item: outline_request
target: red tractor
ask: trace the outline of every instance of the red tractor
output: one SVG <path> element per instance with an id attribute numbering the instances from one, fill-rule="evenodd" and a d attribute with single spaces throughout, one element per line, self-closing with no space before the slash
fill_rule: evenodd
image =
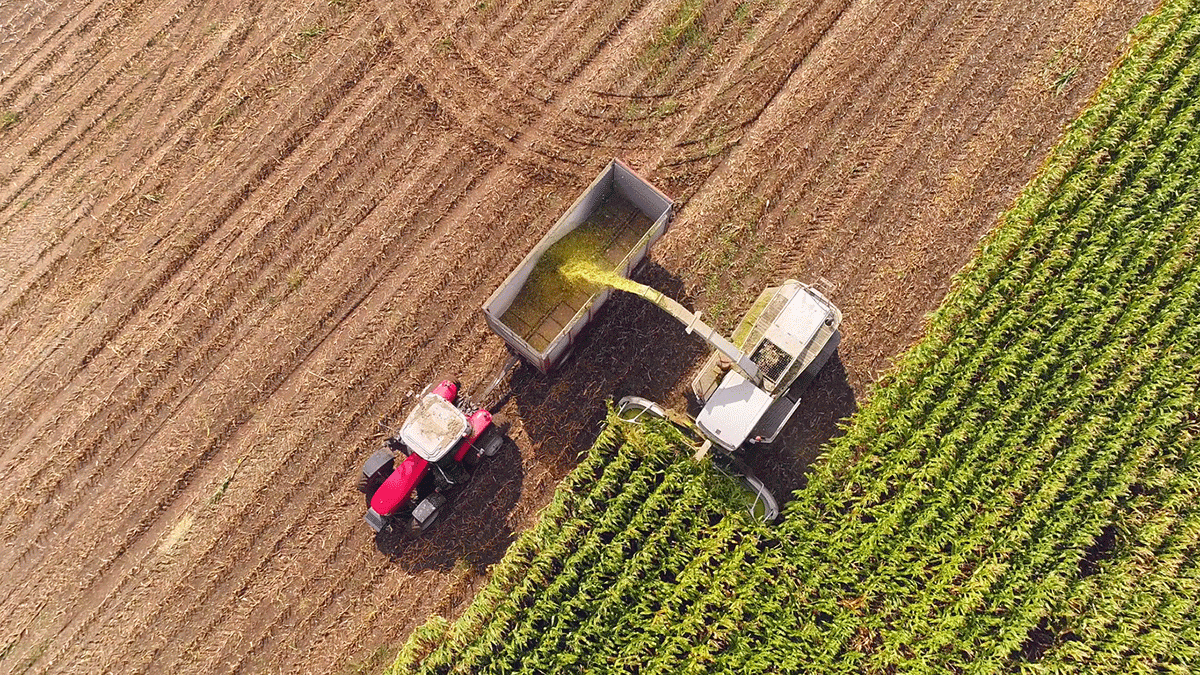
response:
<path id="1" fill-rule="evenodd" d="M 428 387 L 421 395 L 396 436 L 387 439 L 385 446 L 374 453 L 363 466 L 359 487 L 371 501 L 364 520 L 377 532 L 400 525 L 409 534 L 417 534 L 429 527 L 452 498 L 470 478 L 470 470 L 481 457 L 494 455 L 507 439 L 488 410 L 475 408 L 463 397 L 459 397 L 457 383 L 444 381 L 437 385 Z"/>

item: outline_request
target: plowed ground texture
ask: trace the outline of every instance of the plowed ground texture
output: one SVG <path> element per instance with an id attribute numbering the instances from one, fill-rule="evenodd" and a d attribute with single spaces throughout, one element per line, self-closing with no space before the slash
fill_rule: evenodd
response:
<path id="1" fill-rule="evenodd" d="M 735 510 L 712 465 L 692 461 L 698 438 L 684 438 L 671 424 L 613 419 L 585 460 L 567 476 L 539 523 L 513 544 L 473 603 L 453 625 L 438 616 L 413 632 L 392 672 L 401 673 L 1020 673 L 1192 673 L 1199 660 L 1200 536 L 1200 299 L 1199 134 L 1200 10 L 1199 0 L 1169 0 L 1135 31 L 1131 53 L 1071 129 L 931 319 L 928 335 L 905 355 L 814 465 L 807 485 L 794 493 L 782 523 L 764 527 Z"/>
<path id="2" fill-rule="evenodd" d="M 506 416 L 513 443 L 483 465 L 448 514 L 416 541 L 372 538 L 355 485 L 358 468 L 427 382 L 447 375 L 480 392 L 507 357 L 478 308 L 611 156 L 619 156 L 678 201 L 676 220 L 638 276 L 729 329 L 765 284 L 783 278 L 822 279 L 847 318 L 839 357 L 823 373 L 783 441 L 760 457 L 762 475 L 778 494 L 797 486 L 806 463 L 896 354 L 917 337 L 948 283 L 1121 54 L 1126 35 L 1151 0 L 684 2 L 646 0 L 490 2 L 215 2 L 207 0 L 0 2 L 0 672 L 347 672 L 388 662 L 403 639 L 432 613 L 455 617 L 593 439 L 608 396 L 637 393 L 683 408 L 687 379 L 705 351 L 657 309 L 618 297 L 605 308 L 565 366 L 547 377 L 523 365 L 485 402 Z"/>

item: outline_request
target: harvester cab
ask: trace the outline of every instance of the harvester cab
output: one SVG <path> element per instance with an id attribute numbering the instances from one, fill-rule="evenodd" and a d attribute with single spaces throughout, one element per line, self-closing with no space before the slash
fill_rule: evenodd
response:
<path id="1" fill-rule="evenodd" d="M 702 322 L 698 316 L 650 289 L 639 293 L 676 317 L 690 331 L 708 342 L 715 349 L 692 381 L 692 391 L 702 408 L 690 426 L 704 439 L 696 458 L 703 457 L 712 447 L 720 451 L 712 458 L 719 468 L 737 477 L 753 497 L 748 506 L 752 514 L 770 522 L 779 516 L 778 502 L 763 483 L 734 453 L 751 445 L 773 442 L 801 403 L 801 395 L 840 344 L 841 312 L 818 289 L 795 280 L 788 280 L 779 286 L 765 289 L 736 328 L 732 340 L 726 340 Z M 666 418 L 683 427 L 678 416 L 642 398 L 630 396 L 620 400 L 620 413 L 627 420 L 647 413 Z"/>
<path id="2" fill-rule="evenodd" d="M 702 433 L 716 445 L 727 451 L 734 451 L 746 444 L 769 443 L 775 439 L 799 405 L 801 394 L 836 349 L 840 341 L 841 312 L 817 289 L 794 280 L 788 280 L 779 287 L 765 288 L 735 331 L 732 342 L 757 368 L 757 380 L 752 380 L 734 368 L 724 354 L 715 350 L 692 382 L 693 395 L 704 405 L 695 422 Z"/>

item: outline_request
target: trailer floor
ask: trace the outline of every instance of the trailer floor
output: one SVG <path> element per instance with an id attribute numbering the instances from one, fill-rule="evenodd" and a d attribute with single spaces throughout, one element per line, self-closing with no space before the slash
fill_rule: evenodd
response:
<path id="1" fill-rule="evenodd" d="M 234 3 L 205 0 L 70 0 L 0 4 L 0 419 L 0 672 L 336 673 L 378 663 L 431 613 L 458 613 L 517 531 L 527 527 L 594 435 L 605 397 L 637 392 L 678 407 L 703 350 L 658 309 L 616 296 L 561 370 L 546 379 L 522 367 L 500 402 L 517 443 L 485 463 L 453 510 L 417 542 L 373 541 L 355 485 L 358 467 L 430 379 L 455 375 L 476 392 L 507 356 L 480 316 L 479 306 L 612 156 L 619 156 L 678 201 L 678 216 L 640 277 L 729 328 L 764 285 L 782 278 L 827 279 L 846 318 L 839 359 L 819 377 L 780 448 L 764 456 L 773 488 L 794 486 L 810 457 L 893 357 L 913 341 L 950 281 L 1115 61 L 1128 30 L 1154 2 L 1118 0 L 716 2 L 683 17 L 675 2 L 320 2 Z"/>
<path id="2" fill-rule="evenodd" d="M 572 280 L 559 273 L 558 267 L 573 259 L 595 264 L 605 271 L 611 271 L 621 265 L 655 223 L 622 195 L 612 191 L 589 218 L 550 247 L 542 256 L 501 320 L 538 352 L 543 352 L 561 333 L 597 290 L 584 283 Z"/>

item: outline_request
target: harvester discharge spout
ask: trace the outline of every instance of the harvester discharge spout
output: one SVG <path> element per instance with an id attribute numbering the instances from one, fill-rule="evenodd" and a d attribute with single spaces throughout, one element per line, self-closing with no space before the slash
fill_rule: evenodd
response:
<path id="1" fill-rule="evenodd" d="M 637 294 L 660 307 L 684 324 L 686 332 L 698 335 L 728 359 L 732 363 L 732 367 L 757 386 L 761 386 L 762 381 L 758 366 L 746 355 L 739 350 L 727 339 L 702 320 L 698 311 L 693 313 L 668 296 L 647 286 L 638 284 L 642 288 Z"/>
<path id="2" fill-rule="evenodd" d="M 702 320 L 699 313 L 692 312 L 670 297 L 648 286 L 633 281 L 614 272 L 604 270 L 589 261 L 570 261 L 560 267 L 558 271 L 563 277 L 581 282 L 607 286 L 639 296 L 660 307 L 684 325 L 686 332 L 696 334 L 727 358 L 734 369 L 756 386 L 760 386 L 762 381 L 758 366 L 731 342 Z"/>

